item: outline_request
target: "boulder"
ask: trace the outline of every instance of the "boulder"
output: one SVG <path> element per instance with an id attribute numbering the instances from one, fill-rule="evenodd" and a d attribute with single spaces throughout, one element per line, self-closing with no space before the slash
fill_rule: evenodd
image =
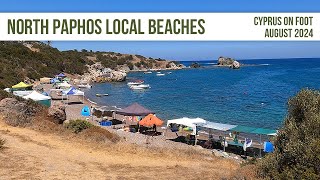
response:
<path id="1" fill-rule="evenodd" d="M 126 80 L 126 78 L 127 74 L 125 72 L 117 71 L 113 71 L 112 73 L 111 71 L 110 77 L 110 81 L 117 82 L 121 82 Z"/>
<path id="2" fill-rule="evenodd" d="M 231 58 L 225 57 L 219 57 L 218 60 L 217 65 L 224 66 L 231 66 L 235 60 Z"/>
<path id="3" fill-rule="evenodd" d="M 27 101 L 18 101 L 17 99 L 13 98 L 6 98 L 0 101 L 0 113 L 3 117 L 6 123 L 13 126 L 24 126 L 30 123 L 32 119 L 36 114 L 37 112 L 41 110 L 41 107 L 36 105 L 30 104 L 29 105 Z"/>
<path id="4" fill-rule="evenodd" d="M 59 106 L 51 106 L 48 110 L 48 117 L 51 117 L 53 122 L 57 124 L 61 124 L 66 120 L 66 116 L 65 107 L 61 105 L 57 105 Z"/>
<path id="5" fill-rule="evenodd" d="M 240 63 L 238 61 L 234 61 L 231 66 L 231 68 L 235 69 L 239 69 L 240 67 Z"/>
<path id="6" fill-rule="evenodd" d="M 199 68 L 200 66 L 200 64 L 198 63 L 192 63 L 190 66 L 190 68 Z"/>

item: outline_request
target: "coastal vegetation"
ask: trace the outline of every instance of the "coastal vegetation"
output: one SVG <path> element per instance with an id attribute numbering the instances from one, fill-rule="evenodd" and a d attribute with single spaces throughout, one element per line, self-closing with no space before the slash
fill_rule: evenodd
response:
<path id="1" fill-rule="evenodd" d="M 93 125 L 87 121 L 78 119 L 76 120 L 72 120 L 67 123 L 65 127 L 68 129 L 72 130 L 74 133 L 78 133 L 84 130 L 92 127 Z"/>
<path id="2" fill-rule="evenodd" d="M 320 126 L 320 91 L 305 89 L 300 91 L 297 95 L 288 101 L 288 113 L 283 126 L 279 131 L 274 141 L 275 149 L 274 153 L 269 154 L 263 158 L 258 163 L 258 172 L 261 177 L 271 179 L 316 179 L 314 180 L 320 179 L 320 132 L 319 134 Z"/>
<path id="3" fill-rule="evenodd" d="M 124 54 L 113 52 L 102 52 L 83 49 L 80 51 L 76 50 L 60 51 L 56 48 L 51 47 L 49 44 L 43 42 L 29 41 L 19 42 L 15 41 L 1 42 L 0 44 L 0 88 L 9 87 L 21 81 L 25 81 L 32 82 L 42 77 L 51 77 L 62 72 L 73 74 L 82 75 L 88 72 L 88 66 L 99 63 L 105 68 L 109 68 L 115 70 L 138 70 L 147 68 L 169 68 L 175 66 L 178 62 L 171 63 L 174 61 L 167 61 L 160 58 L 156 59 L 152 58 L 147 58 L 141 55 L 136 55 Z"/>

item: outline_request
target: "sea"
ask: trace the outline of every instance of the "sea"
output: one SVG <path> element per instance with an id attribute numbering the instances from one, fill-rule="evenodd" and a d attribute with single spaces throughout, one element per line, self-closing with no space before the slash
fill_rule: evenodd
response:
<path id="1" fill-rule="evenodd" d="M 186 117 L 193 118 L 199 117 L 209 121 L 256 127 L 277 129 L 282 125 L 287 114 L 287 105 L 288 99 L 292 97 L 303 88 L 316 89 L 320 89 L 320 59 L 314 58 L 301 58 L 297 59 L 268 59 L 246 60 L 239 60 L 239 62 L 247 65 L 236 70 L 224 67 L 218 67 L 214 66 L 217 62 L 216 60 L 198 61 L 179 61 L 187 66 L 194 62 L 198 62 L 202 68 L 164 71 L 160 71 L 166 76 L 156 76 L 156 71 L 149 75 L 142 72 L 135 72 L 129 73 L 126 82 L 94 84 L 92 89 L 86 90 L 85 94 L 91 100 L 101 105 L 112 106 L 123 108 L 128 106 L 136 102 L 156 112 L 157 116 L 164 120 Z M 145 90 L 132 90 L 127 86 L 127 82 L 135 80 L 142 80 L 152 88 Z M 108 92 L 109 96 L 100 97 L 96 97 L 97 93 L 103 94 Z"/>

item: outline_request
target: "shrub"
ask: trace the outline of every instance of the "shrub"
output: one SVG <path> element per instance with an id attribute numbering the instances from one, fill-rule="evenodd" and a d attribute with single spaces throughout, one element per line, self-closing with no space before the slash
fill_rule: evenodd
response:
<path id="1" fill-rule="evenodd" d="M 271 179 L 320 179 L 320 135 L 319 131 L 320 127 L 320 92 L 306 89 L 299 92 L 296 96 L 289 100 L 288 105 L 288 114 L 285 120 L 284 125 L 279 131 L 274 143 L 275 147 L 274 153 L 268 155 L 258 162 L 258 173 L 261 177 Z"/>
<path id="2" fill-rule="evenodd" d="M 93 125 L 87 121 L 83 120 L 71 120 L 66 126 L 66 128 L 71 130 L 75 133 L 78 133 L 84 130 L 92 127 Z"/>
<path id="3" fill-rule="evenodd" d="M 95 142 L 103 142 L 110 141 L 114 143 L 118 142 L 120 139 L 120 137 L 116 134 L 112 133 L 105 129 L 97 126 L 94 126 L 92 127 L 81 132 L 81 133 L 85 138 Z"/>

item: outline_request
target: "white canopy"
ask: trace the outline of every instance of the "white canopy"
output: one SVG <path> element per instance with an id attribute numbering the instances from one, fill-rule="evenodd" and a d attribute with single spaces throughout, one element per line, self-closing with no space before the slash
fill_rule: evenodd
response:
<path id="1" fill-rule="evenodd" d="M 32 93 L 26 96 L 23 96 L 24 99 L 31 99 L 35 101 L 50 100 L 51 98 L 50 96 L 46 96 L 39 93 L 35 91 L 32 92 Z"/>
<path id="2" fill-rule="evenodd" d="M 61 87 L 70 88 L 71 86 L 69 83 L 65 82 L 58 84 L 58 87 Z"/>
<path id="3" fill-rule="evenodd" d="M 84 96 L 84 92 L 77 89 L 73 87 L 70 88 L 64 91 L 62 91 L 63 95 L 67 95 L 68 97 L 68 95 L 77 96 Z"/>
<path id="4" fill-rule="evenodd" d="M 167 122 L 167 126 L 169 126 L 169 124 L 178 124 L 190 127 L 193 129 L 193 133 L 191 134 L 195 135 L 196 133 L 196 126 L 202 124 L 206 123 L 206 122 L 204 119 L 200 118 L 192 118 L 182 117 L 184 118 L 169 120 Z"/>
<path id="5" fill-rule="evenodd" d="M 34 91 L 13 91 L 13 93 L 16 97 L 17 96 L 21 97 L 26 96 L 32 93 Z"/>

